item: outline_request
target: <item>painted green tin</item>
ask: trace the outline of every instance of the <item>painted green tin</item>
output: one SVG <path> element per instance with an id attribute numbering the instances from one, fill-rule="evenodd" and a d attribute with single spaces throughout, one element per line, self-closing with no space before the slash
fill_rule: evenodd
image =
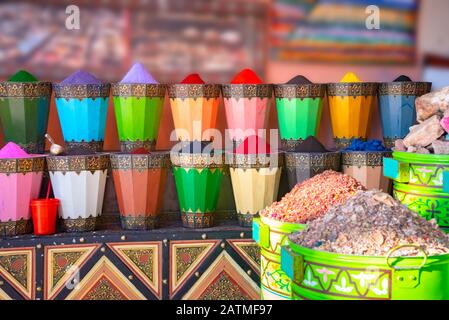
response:
<path id="1" fill-rule="evenodd" d="M 281 246 L 287 243 L 287 238 L 289 234 L 302 230 L 307 227 L 306 225 L 280 222 L 266 217 L 253 218 L 253 238 L 259 246 L 261 251 L 261 299 L 266 300 L 291 300 L 291 279 L 280 269 L 280 258 Z"/>
<path id="2" fill-rule="evenodd" d="M 384 158 L 384 175 L 394 180 L 393 193 L 394 197 L 402 203 L 406 205 L 412 210 L 429 219 L 435 218 L 440 226 L 445 227 L 449 226 L 449 155 L 421 154 L 402 152 L 393 152 L 393 158 Z"/>
<path id="3" fill-rule="evenodd" d="M 449 254 L 429 256 L 418 246 L 411 244 L 399 246 L 391 249 L 385 257 L 345 255 L 319 251 L 303 247 L 289 241 L 288 246 L 283 246 L 281 252 L 281 266 L 283 270 L 292 280 L 292 298 L 296 300 L 306 299 L 311 300 L 351 300 L 355 299 L 372 300 L 445 300 L 449 298 Z M 403 247 L 413 247 L 419 251 L 421 255 L 414 257 L 395 257 L 394 252 Z"/>
<path id="4" fill-rule="evenodd" d="M 136 148 L 144 148 L 151 152 L 155 149 L 165 97 L 165 86 L 157 84 L 113 84 L 112 89 L 113 99 L 119 138 L 122 152 L 131 152 Z"/>

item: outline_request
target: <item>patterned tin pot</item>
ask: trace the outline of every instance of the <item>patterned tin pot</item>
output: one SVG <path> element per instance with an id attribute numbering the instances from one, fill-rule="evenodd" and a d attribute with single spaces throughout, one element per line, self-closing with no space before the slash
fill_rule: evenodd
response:
<path id="1" fill-rule="evenodd" d="M 295 151 L 298 145 L 302 143 L 308 136 L 317 136 L 320 125 L 323 106 L 323 102 L 326 90 L 326 85 L 322 84 L 280 84 L 274 85 L 274 89 L 277 112 L 282 146 L 284 151 Z"/>
<path id="2" fill-rule="evenodd" d="M 0 121 L 5 141 L 11 141 L 19 145 L 28 153 L 33 154 L 40 154 L 44 153 L 45 142 L 44 138 L 47 128 L 52 87 L 50 82 L 0 82 Z"/>
<path id="3" fill-rule="evenodd" d="M 245 140 L 247 137 L 255 135 L 263 136 L 263 134 L 259 134 L 259 130 L 265 130 L 267 125 L 270 106 L 270 100 L 273 94 L 273 86 L 270 84 L 224 84 L 222 88 L 227 123 L 227 127 L 231 140 L 236 143 Z"/>
<path id="4" fill-rule="evenodd" d="M 101 216 L 103 203 L 107 173 L 109 166 L 109 154 L 101 153 L 102 154 L 59 156 L 47 156 L 47 165 L 55 197 L 60 200 L 59 214 L 63 229 L 67 232 L 78 232 L 91 231 L 95 230 L 97 219 Z"/>
<path id="5" fill-rule="evenodd" d="M 216 123 L 220 98 L 220 85 L 216 84 L 175 84 L 167 86 L 175 129 L 178 140 L 183 141 L 209 141 L 213 140 L 214 134 L 213 129 L 216 129 Z"/>
<path id="6" fill-rule="evenodd" d="M 372 113 L 376 99 L 378 83 L 369 83 L 357 82 L 355 83 L 332 83 L 327 85 L 327 92 L 329 104 L 331 121 L 335 144 L 338 149 L 347 148 L 350 144 L 352 139 L 357 138 L 365 140 L 368 136 Z"/>
<path id="7" fill-rule="evenodd" d="M 112 92 L 117 126 L 121 149 L 122 152 L 131 153 L 134 149 L 143 148 L 150 152 L 155 149 L 165 97 L 166 86 L 161 84 L 123 84 L 117 83 L 112 85 Z"/>
<path id="8" fill-rule="evenodd" d="M 65 143 L 65 147 L 67 154 L 92 154 L 103 150 L 104 137 L 110 89 L 110 84 L 102 84 L 98 85 L 94 84 L 80 85 L 64 85 L 54 84 L 53 88 L 55 92 L 55 100 L 62 131 Z"/>
<path id="9" fill-rule="evenodd" d="M 238 218 L 240 226 L 247 227 L 251 227 L 253 218 L 258 215 L 259 211 L 263 209 L 277 200 L 278 193 L 283 163 L 283 153 L 261 154 L 241 154 L 229 153 L 227 155 L 233 191 Z"/>
<path id="10" fill-rule="evenodd" d="M 175 182 L 180 206 L 182 222 L 184 227 L 193 228 L 208 228 L 213 226 L 214 222 L 214 214 L 216 207 L 221 186 L 222 178 L 225 170 L 223 153 L 217 151 L 196 153 L 188 152 L 171 152 L 170 154 Z"/>
<path id="11" fill-rule="evenodd" d="M 153 152 L 149 154 L 122 154 L 118 153 L 110 155 L 112 171 L 120 214 L 122 229 L 140 230 L 153 229 L 157 227 L 158 221 L 158 217 L 161 208 L 167 173 L 167 169 L 169 165 L 169 152 Z"/>
<path id="12" fill-rule="evenodd" d="M 285 164 L 289 186 L 289 189 L 293 189 L 295 185 L 327 170 L 340 171 L 341 159 L 340 152 L 313 153 L 291 152 L 285 152 Z"/>
<path id="13" fill-rule="evenodd" d="M 253 238 L 260 248 L 261 252 L 261 299 L 266 300 L 291 300 L 291 280 L 280 267 L 280 258 L 281 246 L 287 244 L 287 238 L 289 234 L 303 230 L 308 226 L 301 224 L 286 223 L 263 217 L 253 219 Z"/>
<path id="14" fill-rule="evenodd" d="M 0 193 L 0 237 L 9 236 L 13 236 L 32 232 L 31 210 L 30 205 L 31 200 L 39 198 L 40 189 L 44 170 L 45 170 L 45 156 L 32 156 L 27 158 L 22 158 L 0 159 L 0 184 L 2 189 Z"/>
<path id="15" fill-rule="evenodd" d="M 345 255 L 314 250 L 302 247 L 289 241 L 288 246 L 283 246 L 281 250 L 281 268 L 292 280 L 292 297 L 296 300 L 352 300 L 356 299 L 365 300 L 445 300 L 449 299 L 449 279 L 448 275 L 449 265 L 449 254 L 428 256 L 421 247 L 411 244 L 395 247 L 390 250 L 387 255 L 382 257 L 370 256 Z M 393 254 L 403 247 L 411 247 L 420 252 L 420 256 L 412 257 L 398 257 Z"/>
<path id="16" fill-rule="evenodd" d="M 352 177 L 357 180 L 368 189 L 378 189 L 388 193 L 390 189 L 390 181 L 383 173 L 383 166 L 384 158 L 391 158 L 393 152 L 387 151 L 341 151 L 342 165 L 342 172 Z"/>
<path id="17" fill-rule="evenodd" d="M 441 226 L 448 226 L 444 216 L 449 209 L 449 203 L 444 199 L 449 196 L 449 155 L 419 154 L 394 151 L 392 159 L 388 158 L 384 158 L 384 175 L 394 180 L 394 194 L 396 199 L 407 205 L 411 204 L 410 209 L 419 213 L 428 218 L 435 215 L 442 215 L 438 219 Z M 406 197 L 403 193 L 410 193 Z M 436 210 L 436 205 L 438 205 L 438 210 Z"/>
<path id="18" fill-rule="evenodd" d="M 404 138 L 408 133 L 411 126 L 415 124 L 416 115 L 415 102 L 416 98 L 430 92 L 432 83 L 427 82 L 392 82 L 388 83 L 381 83 L 378 90 L 379 96 L 379 107 L 381 118 L 384 141 L 386 147 L 393 148 L 395 140 Z"/>

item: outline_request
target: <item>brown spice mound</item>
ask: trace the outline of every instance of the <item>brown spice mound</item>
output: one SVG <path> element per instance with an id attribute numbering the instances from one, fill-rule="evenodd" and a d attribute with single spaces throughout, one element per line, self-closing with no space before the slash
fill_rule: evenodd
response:
<path id="1" fill-rule="evenodd" d="M 449 238 L 438 227 L 434 221 L 429 221 L 408 209 L 389 195 L 377 190 L 359 192 L 341 205 L 333 207 L 323 216 L 310 223 L 307 230 L 290 236 L 290 240 L 302 246 L 317 250 L 343 254 L 367 256 L 385 256 L 390 249 L 402 244 L 414 244 L 420 246 L 429 255 L 435 255 L 449 253 Z M 412 256 L 419 255 L 419 250 L 412 248 L 404 248 L 394 252 L 393 256 Z"/>
<path id="2" fill-rule="evenodd" d="M 330 170 L 324 172 L 298 184 L 278 202 L 275 202 L 270 206 L 261 211 L 260 215 L 284 222 L 299 223 L 306 223 L 319 217 L 325 214 L 329 208 L 342 203 L 359 190 L 365 190 L 365 188 L 355 179 L 347 175 Z"/>

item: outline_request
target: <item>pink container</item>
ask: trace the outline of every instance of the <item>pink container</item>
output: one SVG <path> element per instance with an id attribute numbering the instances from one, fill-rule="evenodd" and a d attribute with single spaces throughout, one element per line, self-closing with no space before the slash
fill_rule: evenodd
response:
<path id="1" fill-rule="evenodd" d="M 0 159 L 0 184 L 1 188 L 0 197 L 0 237 L 7 236 L 11 236 L 28 233 L 32 232 L 31 212 L 30 201 L 39 197 L 39 195 L 45 163 L 45 156 L 34 156 L 29 158 L 20 158 Z"/>
<path id="2" fill-rule="evenodd" d="M 260 135 L 258 130 L 262 129 L 266 129 L 270 105 L 270 101 L 273 91 L 272 85 L 268 84 L 224 84 L 222 87 L 228 130 L 231 140 L 236 142 L 240 142 L 250 136 L 256 135 Z"/>

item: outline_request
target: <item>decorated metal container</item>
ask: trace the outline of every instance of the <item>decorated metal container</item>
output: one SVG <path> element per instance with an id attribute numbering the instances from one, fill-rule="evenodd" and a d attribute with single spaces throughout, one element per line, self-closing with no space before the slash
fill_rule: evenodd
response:
<path id="1" fill-rule="evenodd" d="M 341 159 L 340 152 L 311 153 L 299 152 L 285 152 L 285 164 L 289 186 L 291 190 L 295 185 L 327 170 L 340 171 Z"/>
<path id="2" fill-rule="evenodd" d="M 135 149 L 143 148 L 148 151 L 152 151 L 155 149 L 165 97 L 166 86 L 161 84 L 125 84 L 117 83 L 112 85 L 112 91 L 116 121 L 120 143 L 121 151 L 130 153 Z"/>
<path id="3" fill-rule="evenodd" d="M 253 218 L 253 238 L 260 248 L 261 252 L 261 299 L 266 300 L 291 300 L 291 280 L 280 267 L 280 258 L 281 246 L 287 244 L 288 235 L 294 232 L 300 231 L 306 228 L 306 225 L 281 222 L 276 220 L 264 217 Z"/>
<path id="4" fill-rule="evenodd" d="M 97 152 L 101 152 L 103 149 L 104 137 L 110 88 L 110 84 L 92 84 L 66 85 L 54 84 L 55 98 L 58 114 L 65 143 L 66 151 L 69 154 L 91 154 Z"/>
<path id="5" fill-rule="evenodd" d="M 189 145 L 178 152 L 172 151 L 170 155 L 172 164 L 174 178 L 180 206 L 182 222 L 185 227 L 192 228 L 205 228 L 212 227 L 214 223 L 214 214 L 216 207 L 221 186 L 222 178 L 225 170 L 223 153 L 216 150 L 210 150 L 206 152 L 201 142 L 201 150 L 197 151 L 190 148 L 197 143 Z"/>
<path id="6" fill-rule="evenodd" d="M 91 231 L 95 230 L 97 220 L 100 216 L 102 212 L 103 203 L 107 173 L 109 166 L 109 154 L 102 153 L 100 154 L 61 156 L 48 156 L 47 161 L 48 169 L 55 197 L 60 200 L 59 214 L 64 230 L 68 232 L 74 232 Z"/>
<path id="7" fill-rule="evenodd" d="M 391 82 L 389 83 L 381 83 L 378 88 L 379 98 L 379 107 L 381 118 L 384 143 L 386 147 L 393 148 L 395 140 L 404 138 L 409 132 L 409 128 L 415 124 L 416 114 L 415 103 L 415 99 L 420 96 L 430 92 L 432 83 L 426 82 Z"/>
<path id="8" fill-rule="evenodd" d="M 393 196 L 402 203 L 406 205 L 412 210 L 429 219 L 434 218 L 441 227 L 449 227 L 449 155 L 419 154 L 394 151 L 392 159 L 388 158 L 384 158 L 384 175 L 389 178 L 393 179 Z"/>
<path id="9" fill-rule="evenodd" d="M 47 128 L 52 87 L 50 82 L 0 82 L 0 121 L 5 141 L 11 141 L 19 145 L 28 153 L 38 154 L 44 152 L 45 143 L 44 138 Z"/>
<path id="10" fill-rule="evenodd" d="M 227 155 L 233 191 L 240 226 L 251 227 L 253 218 L 258 215 L 259 211 L 277 200 L 278 193 L 283 163 L 283 153 L 259 154 L 241 154 L 229 153 Z"/>
<path id="11" fill-rule="evenodd" d="M 122 228 L 127 229 L 139 230 L 154 229 L 158 223 L 158 217 L 161 208 L 167 173 L 167 169 L 169 165 L 169 152 L 153 152 L 149 154 L 126 154 L 118 153 L 110 155 L 112 171 L 119 209 Z"/>
<path id="12" fill-rule="evenodd" d="M 318 251 L 303 247 L 289 241 L 288 246 L 283 246 L 281 250 L 281 268 L 292 280 L 292 298 L 296 300 L 352 300 L 356 299 L 371 300 L 449 300 L 449 279 L 448 275 L 449 265 L 449 254 L 428 256 L 420 246 L 407 244 L 392 248 L 385 257 L 348 255 Z M 405 247 L 410 247 L 420 251 L 420 255 L 415 257 L 400 257 L 395 255 L 396 251 Z"/>
<path id="13" fill-rule="evenodd" d="M 213 128 L 215 130 L 218 111 L 218 107 L 220 102 L 220 85 L 216 84 L 174 84 L 168 86 L 168 92 L 175 129 L 178 140 L 183 141 L 209 141 L 213 140 L 214 135 Z"/>
<path id="14" fill-rule="evenodd" d="M 260 135 L 258 130 L 265 130 L 267 126 L 270 104 L 270 100 L 273 94 L 273 86 L 270 84 L 223 84 L 222 90 L 224 101 L 228 132 L 231 140 L 237 144 L 249 136 Z"/>
<path id="15" fill-rule="evenodd" d="M 390 181 L 383 173 L 383 163 L 385 157 L 391 157 L 392 153 L 391 151 L 342 151 L 342 171 L 360 182 L 364 186 L 368 189 L 378 189 L 388 193 L 390 189 Z"/>
<path id="16" fill-rule="evenodd" d="M 31 156 L 26 158 L 16 158 L 0 159 L 0 183 L 1 187 L 0 198 L 0 237 L 7 236 L 13 236 L 32 232 L 31 210 L 30 205 L 31 200 L 39 198 L 40 189 L 44 170 L 45 170 L 45 156 Z"/>
<path id="17" fill-rule="evenodd" d="M 323 106 L 323 100 L 326 90 L 326 85 L 322 84 L 279 84 L 274 86 L 274 91 L 282 146 L 284 151 L 294 151 L 298 145 L 302 143 L 308 136 L 317 136 L 320 125 Z"/>
<path id="18" fill-rule="evenodd" d="M 369 131 L 369 125 L 371 121 L 372 112 L 375 104 L 378 84 L 376 83 L 352 82 L 354 83 L 332 83 L 327 85 L 327 92 L 330 110 L 331 121 L 335 144 L 338 149 L 349 147 L 352 139 L 356 138 L 364 140 L 367 138 Z"/>

